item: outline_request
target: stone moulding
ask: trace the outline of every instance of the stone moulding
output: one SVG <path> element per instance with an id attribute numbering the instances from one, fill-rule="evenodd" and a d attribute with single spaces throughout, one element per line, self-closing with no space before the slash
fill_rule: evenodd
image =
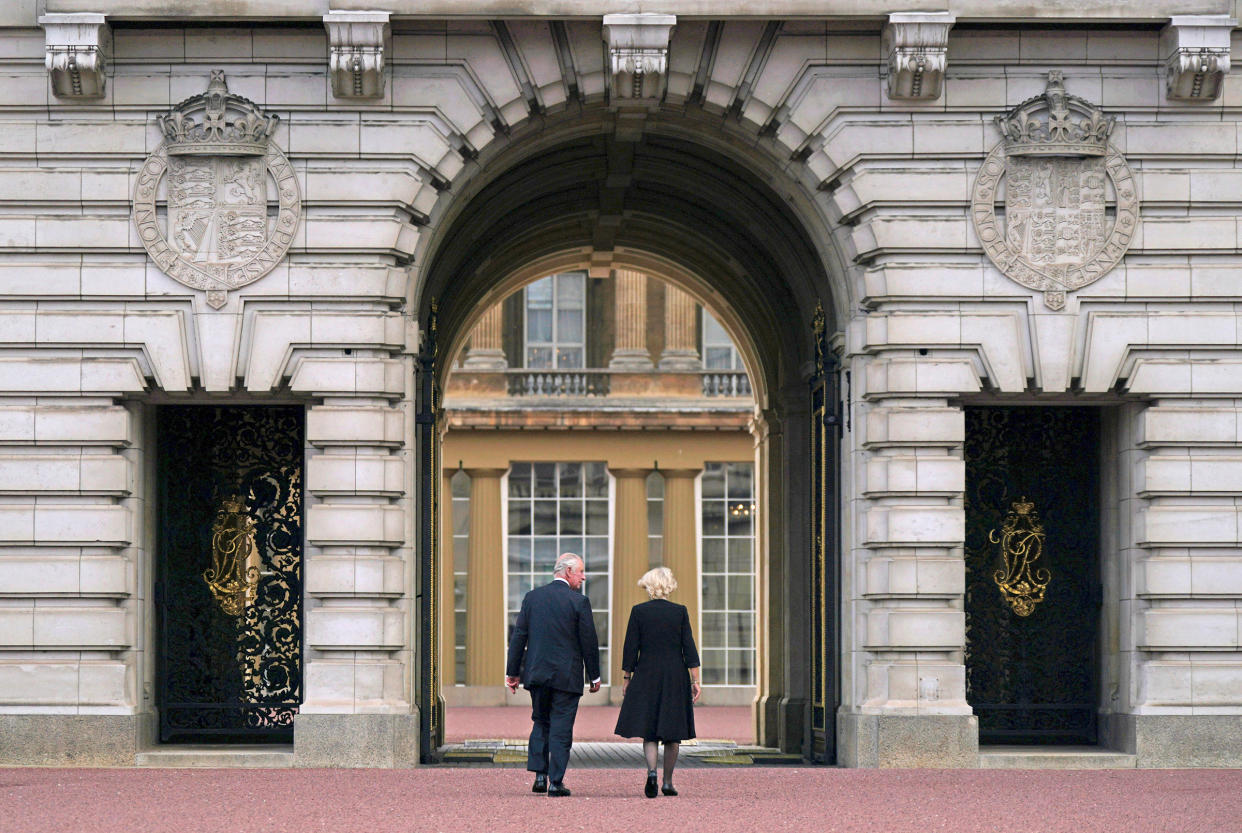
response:
<path id="1" fill-rule="evenodd" d="M 1004 137 L 989 153 L 976 176 L 971 195 L 971 220 L 985 254 L 1002 273 L 1021 285 L 1044 292 L 1045 306 L 1058 311 L 1066 306 L 1066 293 L 1086 286 L 1108 273 L 1124 256 L 1138 227 L 1139 205 L 1135 179 L 1122 154 L 1107 141 L 1114 121 L 1084 99 L 1066 94 L 1061 72 L 1051 71 L 1046 94 L 1025 101 L 996 119 Z M 1108 227 L 1106 182 L 1111 182 L 1115 198 L 1113 223 Z M 995 211 L 1003 177 L 1005 181 L 1005 220 L 1002 225 Z"/>
<path id="2" fill-rule="evenodd" d="M 382 98 L 384 94 L 384 79 L 385 45 L 389 32 L 389 13 L 377 11 L 330 11 L 322 17 L 329 41 L 329 74 L 331 79 L 333 95 L 338 98 L 351 99 Z"/>
<path id="3" fill-rule="evenodd" d="M 634 14 L 610 14 L 603 17 L 603 35 L 608 47 L 610 61 L 611 95 L 614 102 L 627 99 L 653 99 L 660 96 L 667 72 L 670 38 L 677 19 L 674 15 L 647 13 Z"/>
<path id="4" fill-rule="evenodd" d="M 111 27 L 107 24 L 105 15 L 94 13 L 63 13 L 59 14 L 46 14 L 38 18 L 39 25 L 44 29 L 46 41 L 45 65 L 48 71 L 53 92 L 58 98 L 81 99 L 95 99 L 105 96 L 106 66 L 111 50 Z"/>
<path id="5" fill-rule="evenodd" d="M 225 305 L 228 291 L 259 280 L 281 261 L 293 240 L 301 214 L 300 190 L 292 165 L 270 138 L 278 117 L 263 113 L 252 101 L 228 93 L 223 72 L 213 71 L 206 93 L 186 99 L 158 120 L 166 139 L 144 162 L 135 181 L 132 216 L 142 244 L 162 271 L 185 286 L 206 291 L 208 305 L 217 310 Z M 268 219 L 268 179 L 275 183 L 278 206 L 274 221 Z M 167 217 L 157 208 L 161 183 L 167 176 Z"/>
<path id="6" fill-rule="evenodd" d="M 957 19 L 948 12 L 909 13 L 891 13 L 882 33 L 883 51 L 888 65 L 887 94 L 891 100 L 933 100 L 940 97 L 947 60 L 948 33 Z"/>
<path id="7" fill-rule="evenodd" d="M 1237 20 L 1225 15 L 1173 15 L 1161 34 L 1160 53 L 1165 63 L 1167 78 L 1167 95 L 1169 99 L 1189 101 L 1212 101 L 1219 97 L 1225 77 L 1230 71 L 1230 46 L 1232 29 L 1237 26 Z"/>

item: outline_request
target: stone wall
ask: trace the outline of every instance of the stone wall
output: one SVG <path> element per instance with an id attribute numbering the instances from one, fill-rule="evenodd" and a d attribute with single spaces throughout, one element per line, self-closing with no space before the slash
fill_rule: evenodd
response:
<path id="1" fill-rule="evenodd" d="M 255 28 L 203 14 L 204 26 L 177 28 L 114 24 L 103 99 L 56 97 L 44 68 L 45 36 L 23 12 L 0 35 L 0 542 L 0 713 L 22 740 L 11 760 L 65 761 L 51 726 L 95 715 L 111 734 L 80 760 L 120 762 L 145 738 L 139 717 L 150 712 L 150 502 L 143 426 L 159 401 L 299 401 L 308 404 L 306 702 L 297 731 L 302 762 L 408 763 L 415 640 L 412 381 L 413 313 L 437 236 L 496 148 L 538 143 L 546 125 L 608 125 L 608 69 L 599 20 L 404 20 L 390 29 L 382 98 L 338 99 L 327 75 L 327 40 L 318 18 Z M 831 302 L 851 383 L 844 441 L 842 761 L 859 765 L 974 765 L 974 735 L 963 683 L 962 402 L 1082 402 L 1108 407 L 1113 501 L 1106 504 L 1105 737 L 1146 764 L 1236 765 L 1242 758 L 1241 563 L 1242 419 L 1238 263 L 1238 83 L 1228 76 L 1218 99 L 1170 101 L 1162 34 L 1152 27 L 954 28 L 939 98 L 891 100 L 880 31 L 807 20 L 771 27 L 765 21 L 684 19 L 673 31 L 660 121 L 714 143 L 723 134 L 785 170 L 778 184 L 798 207 L 834 278 L 816 291 Z M 291 159 L 304 196 L 303 216 L 286 259 L 216 310 L 149 260 L 129 215 L 138 169 L 161 140 L 154 118 L 205 87 L 211 69 L 224 69 L 231 90 L 282 116 L 274 141 Z M 1048 70 L 1063 70 L 1067 90 L 1118 118 L 1110 140 L 1134 170 L 1143 215 L 1124 261 L 1054 311 L 987 260 L 970 219 L 971 183 L 999 136 L 992 116 L 1045 91 Z"/>

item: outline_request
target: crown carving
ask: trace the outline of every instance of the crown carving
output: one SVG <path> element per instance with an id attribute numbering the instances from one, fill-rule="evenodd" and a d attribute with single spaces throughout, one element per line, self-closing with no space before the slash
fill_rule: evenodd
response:
<path id="1" fill-rule="evenodd" d="M 1017 501 L 1013 502 L 1012 507 L 1013 509 L 1018 515 L 1023 516 L 1029 515 L 1034 509 L 1034 503 L 1027 500 L 1025 496 Z"/>
<path id="2" fill-rule="evenodd" d="M 279 119 L 277 115 L 264 113 L 257 105 L 244 97 L 229 93 L 223 71 L 213 69 L 206 92 L 186 99 L 157 120 L 164 135 L 168 155 L 261 156 L 267 153 L 269 141 Z"/>
<path id="3" fill-rule="evenodd" d="M 1081 98 L 1066 93 L 1062 73 L 1054 70 L 1049 72 L 1046 93 L 1027 100 L 995 120 L 1004 135 L 1006 153 L 1010 156 L 1107 156 L 1108 140 L 1115 123 L 1115 117 L 1105 115 L 1100 108 Z"/>

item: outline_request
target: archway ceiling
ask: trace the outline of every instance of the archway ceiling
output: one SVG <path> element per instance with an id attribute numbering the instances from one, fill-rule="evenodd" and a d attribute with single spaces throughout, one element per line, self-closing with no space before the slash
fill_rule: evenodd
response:
<path id="1" fill-rule="evenodd" d="M 718 310 L 722 302 L 738 314 L 757 352 L 798 362 L 810 338 L 806 328 L 815 300 L 795 297 L 795 287 L 828 287 L 824 267 L 804 229 L 773 189 L 740 164 L 710 149 L 675 138 L 649 134 L 637 142 L 621 142 L 609 135 L 585 136 L 535 154 L 493 178 L 457 214 L 433 257 L 423 297 L 439 297 L 442 329 L 448 334 L 472 322 L 483 302 L 493 302 L 498 284 L 527 264 L 562 251 L 616 251 L 620 263 L 624 252 L 643 252 L 669 261 L 702 281 L 685 287 Z"/>

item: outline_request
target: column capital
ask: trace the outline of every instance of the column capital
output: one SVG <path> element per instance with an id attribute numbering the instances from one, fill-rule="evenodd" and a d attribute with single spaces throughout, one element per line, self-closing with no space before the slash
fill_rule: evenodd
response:
<path id="1" fill-rule="evenodd" d="M 658 470 L 661 475 L 667 479 L 676 479 L 681 478 L 692 479 L 698 476 L 704 470 L 701 468 L 685 468 L 663 469 Z"/>
<path id="2" fill-rule="evenodd" d="M 482 467 L 480 468 L 465 468 L 464 471 L 472 478 L 499 478 L 508 473 L 509 468 Z"/>
<path id="3" fill-rule="evenodd" d="M 620 478 L 646 478 L 655 468 L 615 468 L 609 467 L 608 471 L 615 477 Z"/>

